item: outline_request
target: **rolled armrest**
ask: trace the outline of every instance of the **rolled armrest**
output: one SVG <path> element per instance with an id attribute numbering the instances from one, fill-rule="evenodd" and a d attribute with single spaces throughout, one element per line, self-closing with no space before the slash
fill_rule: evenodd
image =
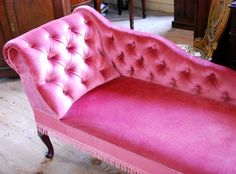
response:
<path id="1" fill-rule="evenodd" d="M 81 11 L 50 22 L 26 33 L 8 42 L 4 47 L 3 53 L 6 61 L 24 80 L 23 84 L 28 92 L 28 96 L 33 106 L 41 108 L 40 104 L 45 103 L 44 109 L 48 108 L 60 119 L 65 115 L 73 103 L 89 91 L 97 86 L 113 79 L 120 75 L 102 50 L 103 50 L 98 32 L 100 23 L 99 20 L 94 20 L 94 16 L 101 15 L 94 11 L 93 17 L 87 14 L 87 10 Z M 84 7 L 85 9 L 89 9 L 89 7 Z"/>
<path id="2" fill-rule="evenodd" d="M 26 48 L 27 48 L 27 45 L 25 41 L 20 39 L 16 39 L 9 42 L 4 46 L 3 53 L 5 61 L 7 62 L 10 67 L 18 73 L 21 79 L 22 84 L 32 108 L 34 108 L 49 115 L 55 115 L 57 114 L 50 109 L 50 108 L 39 93 L 36 87 L 29 71 L 29 68 L 22 58 L 20 53 Z"/>

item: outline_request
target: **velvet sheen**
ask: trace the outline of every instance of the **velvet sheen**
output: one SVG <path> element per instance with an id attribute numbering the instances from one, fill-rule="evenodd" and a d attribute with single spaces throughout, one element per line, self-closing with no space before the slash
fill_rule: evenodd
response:
<path id="1" fill-rule="evenodd" d="M 111 80 L 120 76 L 125 76 L 132 77 L 173 88 L 193 94 L 201 95 L 216 100 L 236 104 L 236 94 L 233 89 L 236 85 L 235 72 L 223 67 L 196 58 L 189 55 L 179 48 L 173 43 L 159 36 L 147 33 L 138 32 L 114 26 L 106 19 L 101 15 L 91 8 L 84 6 L 76 9 L 72 14 L 57 20 L 52 21 L 10 41 L 4 46 L 3 53 L 5 59 L 8 64 L 19 73 L 23 79 L 26 74 L 33 82 L 35 92 L 41 96 L 39 102 L 34 102 L 34 106 L 40 108 L 41 103 L 54 112 L 57 118 L 62 118 L 75 101 L 92 89 Z M 27 67 L 29 74 L 24 71 L 23 67 Z M 26 84 L 24 89 L 32 91 Z M 225 74 L 227 74 L 227 80 L 225 80 Z"/>
<path id="2" fill-rule="evenodd" d="M 236 133 L 236 109 L 233 105 L 229 105 L 195 95 L 190 95 L 186 93 L 159 85 L 154 84 L 135 79 L 122 77 L 107 83 L 91 91 L 73 104 L 65 118 L 60 121 L 75 128 L 83 130 L 89 133 L 141 155 L 166 165 L 181 172 L 191 174 L 232 174 L 236 173 L 236 141 L 235 137 Z"/>
<path id="3" fill-rule="evenodd" d="M 62 139 L 68 136 L 71 142 L 78 142 L 85 139 L 84 146 L 100 150 L 105 153 L 109 152 L 108 156 L 113 156 L 116 146 L 116 154 L 121 148 L 123 153 L 119 157 L 128 163 L 132 162 L 129 155 L 125 156 L 124 149 L 137 157 L 132 164 L 139 168 L 152 174 L 157 174 L 154 170 L 160 163 L 171 169 L 188 174 L 236 174 L 236 94 L 235 90 L 236 82 L 236 72 L 227 68 L 190 56 L 173 43 L 157 35 L 139 32 L 114 26 L 100 14 L 88 6 L 80 6 L 72 14 L 45 24 L 10 41 L 3 48 L 4 59 L 20 76 L 25 90 L 35 114 L 36 122 L 45 132 L 49 131 L 62 134 Z M 99 139 L 104 145 L 96 146 L 94 142 Z M 139 166 L 140 155 L 146 162 Z M 105 147 L 110 147 L 106 152 Z"/>

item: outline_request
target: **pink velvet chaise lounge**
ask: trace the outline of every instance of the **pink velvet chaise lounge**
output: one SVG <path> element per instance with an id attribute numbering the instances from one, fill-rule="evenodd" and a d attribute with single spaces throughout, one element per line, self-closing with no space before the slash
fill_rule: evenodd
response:
<path id="1" fill-rule="evenodd" d="M 52 158 L 54 152 L 49 136 L 56 136 L 99 159 L 107 162 L 129 173 L 154 174 L 171 174 L 175 173 L 196 174 L 236 174 L 236 72 L 227 68 L 193 57 L 181 50 L 173 43 L 159 36 L 134 31 L 114 26 L 108 20 L 91 8 L 86 6 L 81 6 L 70 15 L 46 24 L 8 42 L 5 46 L 3 52 L 6 62 L 19 74 L 33 110 L 39 135 L 49 149 L 45 157 Z"/>

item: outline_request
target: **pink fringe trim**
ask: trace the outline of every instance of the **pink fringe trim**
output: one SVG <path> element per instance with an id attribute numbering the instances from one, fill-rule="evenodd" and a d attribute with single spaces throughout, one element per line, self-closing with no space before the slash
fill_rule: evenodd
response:
<path id="1" fill-rule="evenodd" d="M 148 173 L 128 163 L 114 157 L 85 144 L 79 142 L 67 136 L 56 131 L 46 127 L 38 123 L 37 124 L 37 130 L 41 133 L 50 136 L 54 137 L 60 141 L 63 142 L 67 142 L 65 143 L 70 144 L 77 149 L 88 154 L 113 166 L 120 169 L 121 170 L 130 174 L 148 174 Z"/>

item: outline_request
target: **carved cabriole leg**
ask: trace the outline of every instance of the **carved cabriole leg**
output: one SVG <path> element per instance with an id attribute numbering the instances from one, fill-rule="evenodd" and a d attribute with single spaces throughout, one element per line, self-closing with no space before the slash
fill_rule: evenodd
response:
<path id="1" fill-rule="evenodd" d="M 53 158 L 54 154 L 54 150 L 51 142 L 49 138 L 50 137 L 46 135 L 41 133 L 41 132 L 38 131 L 38 135 L 43 142 L 47 147 L 48 148 L 48 152 L 45 153 L 45 157 L 50 159 Z"/>
<path id="2" fill-rule="evenodd" d="M 91 161 L 92 165 L 99 165 L 103 162 L 102 161 L 96 158 L 92 158 Z"/>

